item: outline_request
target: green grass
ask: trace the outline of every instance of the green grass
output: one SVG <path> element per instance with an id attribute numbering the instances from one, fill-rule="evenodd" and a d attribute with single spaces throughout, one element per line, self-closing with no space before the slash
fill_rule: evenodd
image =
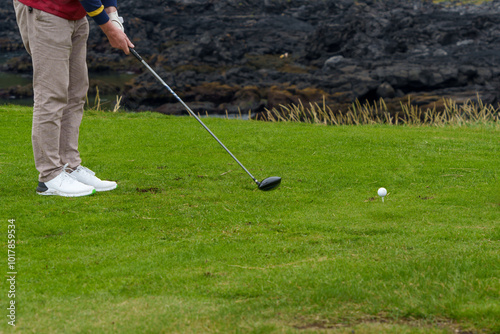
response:
<path id="1" fill-rule="evenodd" d="M 16 219 L 17 333 L 303 333 L 327 331 L 334 333 L 405 333 L 500 332 L 500 149 L 500 129 L 497 124 L 435 127 L 417 127 L 384 125 L 336 126 L 213 119 L 206 119 L 206 124 L 258 179 L 276 175 L 283 177 L 282 187 L 272 192 L 259 192 L 253 182 L 193 118 L 146 113 L 139 114 L 87 112 L 81 128 L 80 149 L 84 163 L 102 178 L 119 181 L 117 190 L 81 198 L 44 197 L 34 194 L 37 181 L 30 140 L 31 110 L 27 107 L 0 107 L 0 240 L 4 275 L 7 269 L 7 219 Z M 8 286 L 4 279 L 0 285 L 0 332 L 11 332 L 6 316 Z M 376 194 L 381 185 L 389 190 L 384 204 Z"/>

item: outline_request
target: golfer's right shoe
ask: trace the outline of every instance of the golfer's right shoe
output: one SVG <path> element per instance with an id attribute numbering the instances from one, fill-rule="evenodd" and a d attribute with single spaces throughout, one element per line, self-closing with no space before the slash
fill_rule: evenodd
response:
<path id="1" fill-rule="evenodd" d="M 78 181 L 72 177 L 64 170 L 55 178 L 49 181 L 45 182 L 39 182 L 38 186 L 36 190 L 39 195 L 54 195 L 66 197 L 77 197 L 90 195 L 95 193 L 96 189 L 92 186 L 87 185 L 82 183 Z"/>

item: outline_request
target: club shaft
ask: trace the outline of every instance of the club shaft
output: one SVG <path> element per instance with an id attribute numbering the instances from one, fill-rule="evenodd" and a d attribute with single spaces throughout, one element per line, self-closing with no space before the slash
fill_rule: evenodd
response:
<path id="1" fill-rule="evenodd" d="M 184 107 L 188 111 L 190 115 L 194 117 L 204 128 L 226 151 L 239 165 L 254 181 L 258 186 L 260 183 L 244 166 L 231 152 L 215 135 L 201 120 L 190 108 L 170 87 L 142 58 L 134 49 L 130 49 L 130 51 L 150 72 L 154 75 L 156 79 L 162 83 L 168 90 Z"/>

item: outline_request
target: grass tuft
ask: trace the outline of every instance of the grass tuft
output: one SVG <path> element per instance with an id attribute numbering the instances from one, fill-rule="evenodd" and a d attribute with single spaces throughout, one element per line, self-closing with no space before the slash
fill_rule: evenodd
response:
<path id="1" fill-rule="evenodd" d="M 384 99 L 372 103 L 368 102 L 362 103 L 358 100 L 352 103 L 346 112 L 339 110 L 335 112 L 323 101 L 322 105 L 311 103 L 304 105 L 300 101 L 298 105 L 282 105 L 278 108 L 266 109 L 265 113 L 260 116 L 261 120 L 273 122 L 300 122 L 313 124 L 336 125 L 369 125 L 378 124 L 424 126 L 424 125 L 439 126 L 453 125 L 460 126 L 474 124 L 486 124 L 491 123 L 500 124 L 500 116 L 499 109 L 491 105 L 485 105 L 479 98 L 474 101 L 470 99 L 461 105 L 452 99 L 443 99 L 443 110 L 429 109 L 424 110 L 413 104 L 409 97 L 407 103 L 401 103 L 401 112 L 390 113 Z"/>
<path id="2" fill-rule="evenodd" d="M 110 109 L 107 105 L 106 106 L 107 102 L 102 104 L 98 86 L 96 86 L 96 93 L 93 104 L 91 104 L 89 100 L 88 93 L 86 95 L 85 105 L 84 109 L 91 111 L 108 111 L 108 110 L 114 113 L 118 112 L 121 108 L 121 104 L 122 96 L 116 96 L 116 100 L 115 105 L 111 108 Z"/>

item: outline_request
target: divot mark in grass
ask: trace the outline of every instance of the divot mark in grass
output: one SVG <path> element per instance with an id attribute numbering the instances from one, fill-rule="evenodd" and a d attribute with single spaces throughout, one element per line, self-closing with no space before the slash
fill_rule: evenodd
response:
<path id="1" fill-rule="evenodd" d="M 150 188 L 136 188 L 136 191 L 142 193 L 147 193 L 149 192 L 155 194 L 161 192 L 160 188 L 152 187 Z"/>

